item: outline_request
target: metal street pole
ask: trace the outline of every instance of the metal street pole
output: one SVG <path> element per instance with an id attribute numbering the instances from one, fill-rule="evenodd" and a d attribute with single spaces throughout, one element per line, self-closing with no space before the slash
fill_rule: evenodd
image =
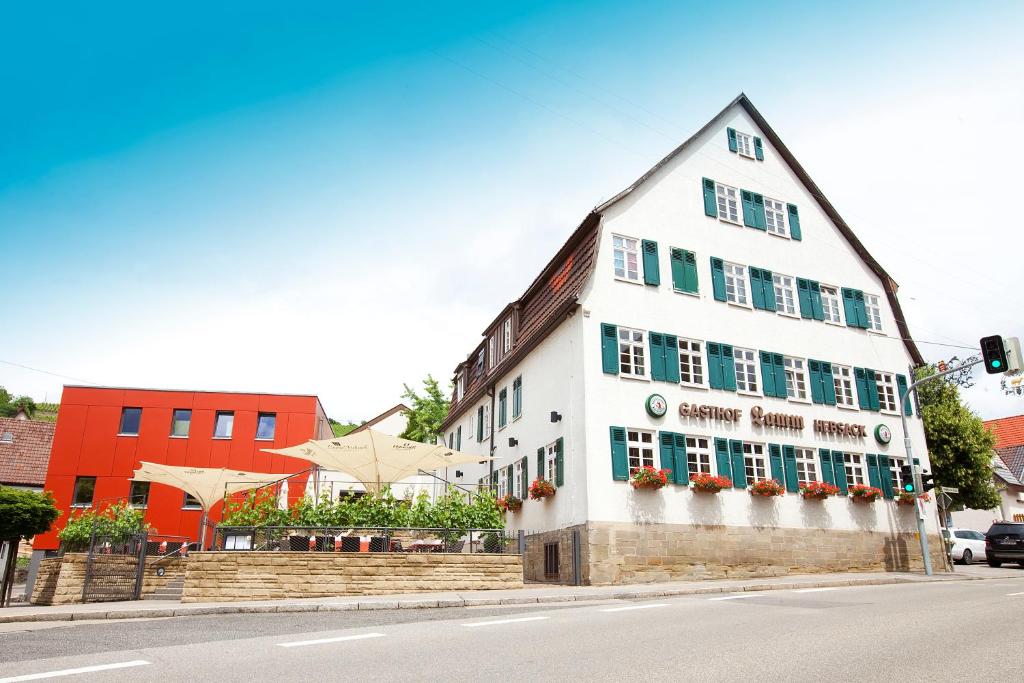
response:
<path id="1" fill-rule="evenodd" d="M 905 409 L 905 403 L 910 393 L 915 390 L 917 386 L 927 381 L 934 380 L 984 362 L 980 359 L 964 363 L 956 367 L 915 381 L 901 394 L 899 404 L 904 436 L 904 443 L 908 465 L 911 467 L 915 492 L 922 493 L 922 483 L 919 469 L 914 462 L 912 451 L 912 446 Z M 919 538 L 924 564 L 925 574 L 929 576 L 933 574 L 928 542 L 924 525 L 924 518 L 919 503 L 915 500 L 915 513 Z"/>

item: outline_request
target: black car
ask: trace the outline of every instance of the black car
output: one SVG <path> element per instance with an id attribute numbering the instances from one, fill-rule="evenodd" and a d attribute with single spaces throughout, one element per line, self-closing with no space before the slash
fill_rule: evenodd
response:
<path id="1" fill-rule="evenodd" d="M 1015 562 L 1024 568 L 1024 523 L 1018 522 L 1003 522 L 994 522 L 985 536 L 986 555 L 988 564 L 993 567 L 999 567 L 1004 562 Z"/>

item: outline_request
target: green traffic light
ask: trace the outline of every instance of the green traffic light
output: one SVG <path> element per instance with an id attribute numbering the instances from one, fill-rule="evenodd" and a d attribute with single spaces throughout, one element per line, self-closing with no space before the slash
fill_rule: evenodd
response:
<path id="1" fill-rule="evenodd" d="M 907 492 L 913 492 L 914 490 L 914 485 L 911 483 L 906 483 L 908 484 L 904 484 L 904 490 Z"/>
<path id="2" fill-rule="evenodd" d="M 1002 366 L 1001 361 L 997 359 L 993 359 L 992 364 L 993 367 L 998 368 Z"/>

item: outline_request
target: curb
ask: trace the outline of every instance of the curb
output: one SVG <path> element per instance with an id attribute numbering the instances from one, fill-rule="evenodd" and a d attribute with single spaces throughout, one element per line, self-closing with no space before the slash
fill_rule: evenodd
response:
<path id="1" fill-rule="evenodd" d="M 813 581 L 784 584 L 763 583 L 734 586 L 708 586 L 674 589 L 630 590 L 609 594 L 556 594 L 532 597 L 520 596 L 497 598 L 478 597 L 430 599 L 413 598 L 392 600 L 331 602 L 327 603 L 285 603 L 262 605 L 198 605 L 190 607 L 121 609 L 104 612 L 42 612 L 31 614 L 7 615 L 0 614 L 0 624 L 49 621 L 116 620 L 234 614 L 299 613 L 371 610 L 420 609 L 600 601 L 612 599 L 625 600 L 694 595 L 821 588 L 982 580 L 984 577 L 963 577 L 927 580 L 898 577 Z"/>

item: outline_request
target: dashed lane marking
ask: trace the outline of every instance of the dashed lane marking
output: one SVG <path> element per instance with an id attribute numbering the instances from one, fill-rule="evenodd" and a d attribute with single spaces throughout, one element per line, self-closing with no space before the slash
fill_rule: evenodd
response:
<path id="1" fill-rule="evenodd" d="M 740 599 L 758 597 L 758 595 L 751 593 L 746 593 L 744 594 L 740 594 L 730 595 L 712 598 L 707 599 L 710 601 L 720 601 Z"/>
<path id="2" fill-rule="evenodd" d="M 665 603 L 657 603 L 655 604 L 645 604 L 622 607 L 603 609 L 602 612 L 618 612 L 645 609 L 665 607 L 669 605 Z"/>
<path id="3" fill-rule="evenodd" d="M 296 647 L 332 643 L 384 637 L 384 633 L 368 633 L 355 635 L 316 639 L 301 641 L 295 641 L 283 643 L 277 643 L 278 646 L 289 648 Z"/>
<path id="4" fill-rule="evenodd" d="M 822 592 L 836 590 L 836 587 L 820 587 L 818 588 L 813 588 L 801 589 L 793 591 L 795 593 L 809 593 Z"/>
<path id="5" fill-rule="evenodd" d="M 150 662 L 143 660 L 134 660 L 109 664 L 94 665 L 69 669 L 59 670 L 0 678 L 0 683 L 13 683 L 23 681 L 28 681 L 39 680 L 89 673 L 141 666 L 150 664 Z"/>
<path id="6" fill-rule="evenodd" d="M 544 620 L 549 618 L 545 616 L 534 616 L 532 617 L 527 617 L 479 622 L 465 623 L 461 626 L 470 627 L 476 627 L 496 625 Z"/>

